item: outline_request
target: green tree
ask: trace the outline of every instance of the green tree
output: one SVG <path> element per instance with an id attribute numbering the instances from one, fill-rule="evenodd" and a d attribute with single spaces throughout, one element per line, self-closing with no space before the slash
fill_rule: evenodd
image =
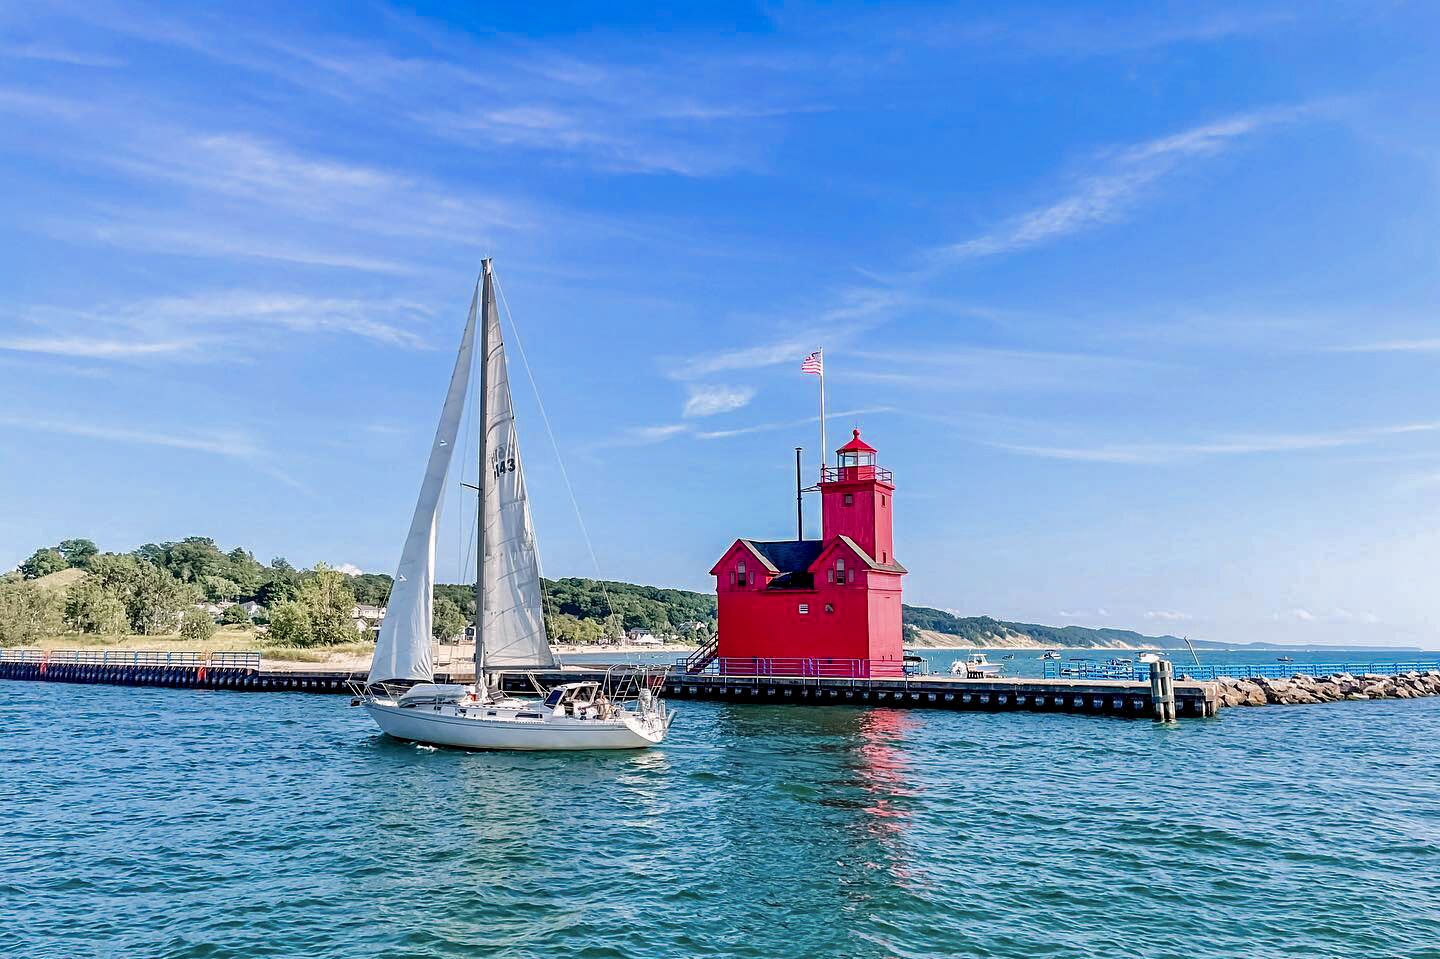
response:
<path id="1" fill-rule="evenodd" d="M 256 601 L 267 608 L 272 607 L 281 602 L 295 600 L 298 595 L 298 585 L 288 577 L 278 576 L 273 577 L 262 584 L 255 594 Z"/>
<path id="2" fill-rule="evenodd" d="M 346 575 L 319 563 L 312 575 L 301 584 L 297 600 L 307 610 L 311 626 L 313 645 L 333 645 L 356 641 L 358 634 L 352 620 L 356 601 Z"/>
<path id="3" fill-rule="evenodd" d="M 59 631 L 62 625 L 62 603 L 57 593 L 27 581 L 0 581 L 0 644 L 13 645 L 33 645 L 42 639 Z"/>
<path id="4" fill-rule="evenodd" d="M 299 601 L 283 601 L 278 603 L 270 610 L 269 631 L 268 635 L 271 642 L 277 645 L 301 647 L 314 646 L 314 637 L 311 619 L 307 608 Z"/>
<path id="5" fill-rule="evenodd" d="M 225 608 L 222 612 L 220 620 L 221 624 L 234 625 L 247 624 L 251 622 L 250 617 L 246 613 L 244 609 L 238 602 Z"/>
<path id="6" fill-rule="evenodd" d="M 182 639 L 192 642 L 200 642 L 210 639 L 216 631 L 216 624 L 208 613 L 200 609 L 190 609 L 185 612 L 182 618 L 179 631 Z"/>
<path id="7" fill-rule="evenodd" d="M 112 636 L 127 633 L 129 624 L 125 604 L 119 595 L 93 574 L 69 587 L 65 592 L 64 605 L 64 617 L 67 628 L 80 633 Z"/>
<path id="8" fill-rule="evenodd" d="M 69 568 L 70 564 L 59 550 L 52 547 L 38 549 L 24 562 L 18 566 L 25 579 L 34 579 Z"/>
<path id="9" fill-rule="evenodd" d="M 62 540 L 57 548 L 71 568 L 82 568 L 86 566 L 91 558 L 98 554 L 98 548 L 92 540 L 78 538 Z"/>
<path id="10" fill-rule="evenodd" d="M 184 583 L 201 583 L 206 575 L 225 575 L 229 570 L 230 564 L 228 558 L 216 545 L 213 539 L 206 537 L 192 536 L 175 543 L 162 544 L 165 554 L 164 567 Z"/>
<path id="11" fill-rule="evenodd" d="M 218 602 L 236 599 L 242 592 L 241 587 L 235 582 L 225 577 L 213 574 L 204 576 L 203 583 L 204 593 L 207 599 L 213 602 Z"/>
<path id="12" fill-rule="evenodd" d="M 432 632 L 435 639 L 444 642 L 449 641 L 464 632 L 467 621 L 457 604 L 448 598 L 442 596 L 434 603 L 432 618 Z"/>
<path id="13" fill-rule="evenodd" d="M 165 569 L 131 555 L 101 554 L 91 560 L 90 573 L 115 594 L 125 604 L 127 620 L 132 631 L 148 635 L 168 633 L 175 628 L 177 613 L 195 600 L 193 590 L 180 582 Z"/>
<path id="14" fill-rule="evenodd" d="M 380 606 L 387 602 L 393 583 L 392 577 L 386 574 L 378 573 L 363 573 L 349 578 L 351 587 L 358 603 Z"/>

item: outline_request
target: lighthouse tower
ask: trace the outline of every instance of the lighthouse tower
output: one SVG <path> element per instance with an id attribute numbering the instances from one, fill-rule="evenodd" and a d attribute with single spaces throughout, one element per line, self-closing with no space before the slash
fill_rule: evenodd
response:
<path id="1" fill-rule="evenodd" d="M 877 452 L 854 431 L 852 439 L 837 451 L 837 466 L 821 468 L 822 534 L 821 540 L 736 540 L 710 572 L 716 576 L 719 611 L 719 640 L 711 658 L 718 658 L 721 671 L 732 674 L 863 676 L 902 674 L 901 578 L 906 571 L 894 558 L 892 519 L 894 484 L 891 472 L 876 465 Z"/>

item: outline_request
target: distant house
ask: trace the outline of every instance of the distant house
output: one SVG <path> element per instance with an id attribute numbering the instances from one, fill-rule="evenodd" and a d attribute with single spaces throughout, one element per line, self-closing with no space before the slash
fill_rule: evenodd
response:
<path id="1" fill-rule="evenodd" d="M 660 645 L 663 641 L 651 633 L 648 629 L 640 628 L 634 628 L 627 631 L 626 636 L 627 642 L 636 645 Z"/>
<path id="2" fill-rule="evenodd" d="M 372 626 L 378 625 L 384 618 L 387 611 L 386 607 L 363 604 L 356 604 L 352 610 L 352 619 L 365 621 Z"/>
<path id="3" fill-rule="evenodd" d="M 223 605 L 214 603 L 204 602 L 195 604 L 195 608 L 204 611 L 217 621 L 226 607 L 234 604 L 228 603 Z"/>
<path id="4" fill-rule="evenodd" d="M 264 616 L 268 614 L 267 608 L 256 601 L 252 600 L 239 604 L 242 610 L 248 618 L 254 619 L 258 616 Z"/>

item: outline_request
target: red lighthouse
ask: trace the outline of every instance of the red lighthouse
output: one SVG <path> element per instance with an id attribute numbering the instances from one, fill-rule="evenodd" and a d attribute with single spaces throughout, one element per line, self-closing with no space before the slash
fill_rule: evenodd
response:
<path id="1" fill-rule="evenodd" d="M 894 487 L 891 472 L 876 466 L 876 450 L 861 440 L 857 429 L 851 440 L 838 450 L 838 466 L 822 468 L 822 539 L 777 541 L 736 540 L 710 572 L 717 577 L 719 616 L 718 660 L 723 673 L 849 676 L 897 675 L 902 673 L 901 578 L 906 571 L 894 558 L 891 515 Z"/>

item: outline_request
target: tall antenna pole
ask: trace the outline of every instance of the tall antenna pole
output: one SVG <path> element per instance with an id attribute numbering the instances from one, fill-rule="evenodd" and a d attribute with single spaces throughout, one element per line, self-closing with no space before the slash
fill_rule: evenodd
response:
<path id="1" fill-rule="evenodd" d="M 488 371 L 490 348 L 490 317 L 495 308 L 491 258 L 482 260 L 483 277 L 479 393 L 480 398 L 478 420 L 480 435 L 478 445 L 479 466 L 477 478 L 477 532 L 475 598 L 475 680 L 478 687 L 485 689 L 483 624 L 485 612 L 485 597 L 484 580 L 486 537 L 485 494 L 488 478 Z"/>
<path id="2" fill-rule="evenodd" d="M 796 498 L 797 541 L 804 539 L 803 520 L 803 500 L 801 459 L 802 447 L 795 447 L 795 476 Z"/>
<path id="3" fill-rule="evenodd" d="M 826 419 L 825 398 L 825 381 L 823 347 L 819 352 L 821 361 L 819 376 L 820 398 L 820 447 L 819 451 L 821 470 L 820 480 L 824 482 L 824 469 L 828 455 L 825 424 Z"/>

